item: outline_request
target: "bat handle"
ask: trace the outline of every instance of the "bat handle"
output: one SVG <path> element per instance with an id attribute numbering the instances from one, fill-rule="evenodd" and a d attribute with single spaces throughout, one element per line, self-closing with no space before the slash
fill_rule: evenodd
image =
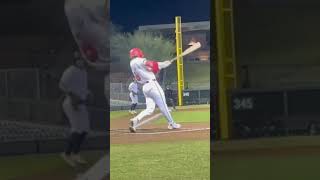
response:
<path id="1" fill-rule="evenodd" d="M 177 58 L 177 57 L 174 58 L 170 60 L 171 63 L 175 61 Z"/>

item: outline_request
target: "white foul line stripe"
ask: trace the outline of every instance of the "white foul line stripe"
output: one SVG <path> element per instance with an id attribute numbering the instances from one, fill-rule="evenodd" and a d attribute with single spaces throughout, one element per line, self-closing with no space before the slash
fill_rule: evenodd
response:
<path id="1" fill-rule="evenodd" d="M 158 132 L 142 133 L 126 133 L 124 134 L 140 135 L 150 135 L 165 134 L 175 133 L 188 132 L 201 131 L 210 130 L 210 128 L 199 128 L 197 129 L 189 129 L 175 130 L 171 130 L 163 132 Z"/>
<path id="2" fill-rule="evenodd" d="M 158 118 L 163 114 L 159 113 L 143 121 L 135 126 L 135 128 L 136 128 L 150 122 Z"/>
<path id="3" fill-rule="evenodd" d="M 110 158 L 109 155 L 106 155 L 102 158 L 86 172 L 82 175 L 81 175 L 75 180 L 100 180 L 107 176 L 110 172 L 109 171 L 109 162 Z"/>

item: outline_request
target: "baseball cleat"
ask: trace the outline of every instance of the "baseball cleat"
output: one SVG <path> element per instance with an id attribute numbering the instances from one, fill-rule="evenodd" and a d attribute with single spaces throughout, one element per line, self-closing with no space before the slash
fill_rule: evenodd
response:
<path id="1" fill-rule="evenodd" d="M 137 120 L 133 119 L 130 119 L 130 124 L 129 129 L 131 133 L 135 133 L 136 132 L 136 128 L 135 127 L 137 124 Z"/>
<path id="2" fill-rule="evenodd" d="M 173 123 L 168 125 L 168 129 L 172 130 L 173 129 L 177 129 L 181 128 L 181 125 L 176 123 Z"/>
<path id="3" fill-rule="evenodd" d="M 79 154 L 75 155 L 72 155 L 71 157 L 73 160 L 74 161 L 80 164 L 87 164 L 88 162 L 82 158 Z"/>
<path id="4" fill-rule="evenodd" d="M 129 129 L 131 133 L 135 133 L 136 132 L 136 128 L 130 126 Z"/>
<path id="5" fill-rule="evenodd" d="M 69 165 L 72 167 L 76 167 L 76 164 L 73 160 L 71 156 L 72 155 L 67 155 L 63 152 L 62 154 L 61 152 L 61 156 L 64 161 Z"/>
<path id="6" fill-rule="evenodd" d="M 134 110 L 129 110 L 129 113 L 133 115 L 138 113 Z"/>

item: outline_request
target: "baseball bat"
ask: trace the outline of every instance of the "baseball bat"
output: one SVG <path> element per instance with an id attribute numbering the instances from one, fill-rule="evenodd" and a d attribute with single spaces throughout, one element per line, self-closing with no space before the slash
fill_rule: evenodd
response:
<path id="1" fill-rule="evenodd" d="M 188 48 L 184 51 L 183 51 L 181 55 L 174 58 L 170 60 L 171 63 L 177 59 L 178 57 L 182 57 L 191 53 L 195 51 L 201 47 L 201 43 L 199 42 L 198 42 L 194 44 Z"/>

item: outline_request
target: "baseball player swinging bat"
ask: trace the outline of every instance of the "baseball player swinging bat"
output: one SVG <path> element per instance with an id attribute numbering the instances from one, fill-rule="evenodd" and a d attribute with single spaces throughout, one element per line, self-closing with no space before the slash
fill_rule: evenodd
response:
<path id="1" fill-rule="evenodd" d="M 181 57 L 182 57 L 191 53 L 195 51 L 201 47 L 201 43 L 200 42 L 196 42 L 198 43 L 195 43 L 184 51 L 180 56 Z M 175 61 L 178 57 L 178 56 L 174 58 L 168 61 L 172 62 L 171 63 Z"/>
<path id="2" fill-rule="evenodd" d="M 160 70 L 166 68 L 171 65 L 172 62 L 178 58 L 175 58 L 161 62 L 146 59 L 142 50 L 138 48 L 134 48 L 130 50 L 129 55 L 131 60 L 130 65 L 132 72 L 135 77 L 135 79 L 143 85 L 143 90 L 146 100 L 146 109 L 141 112 L 135 117 L 130 120 L 130 124 L 129 128 L 130 132 L 136 132 L 136 128 L 152 120 L 152 119 L 141 122 L 146 116 L 153 114 L 156 105 L 158 106 L 162 114 L 166 117 L 168 124 L 168 129 L 180 129 L 181 125 L 175 122 L 172 117 L 165 101 L 165 96 L 163 90 L 159 84 L 156 78 L 156 74 L 158 74 Z M 201 45 L 199 42 L 192 44 L 192 46 L 186 49 L 180 56 L 184 56 L 188 54 L 193 52 L 201 47 Z"/>

